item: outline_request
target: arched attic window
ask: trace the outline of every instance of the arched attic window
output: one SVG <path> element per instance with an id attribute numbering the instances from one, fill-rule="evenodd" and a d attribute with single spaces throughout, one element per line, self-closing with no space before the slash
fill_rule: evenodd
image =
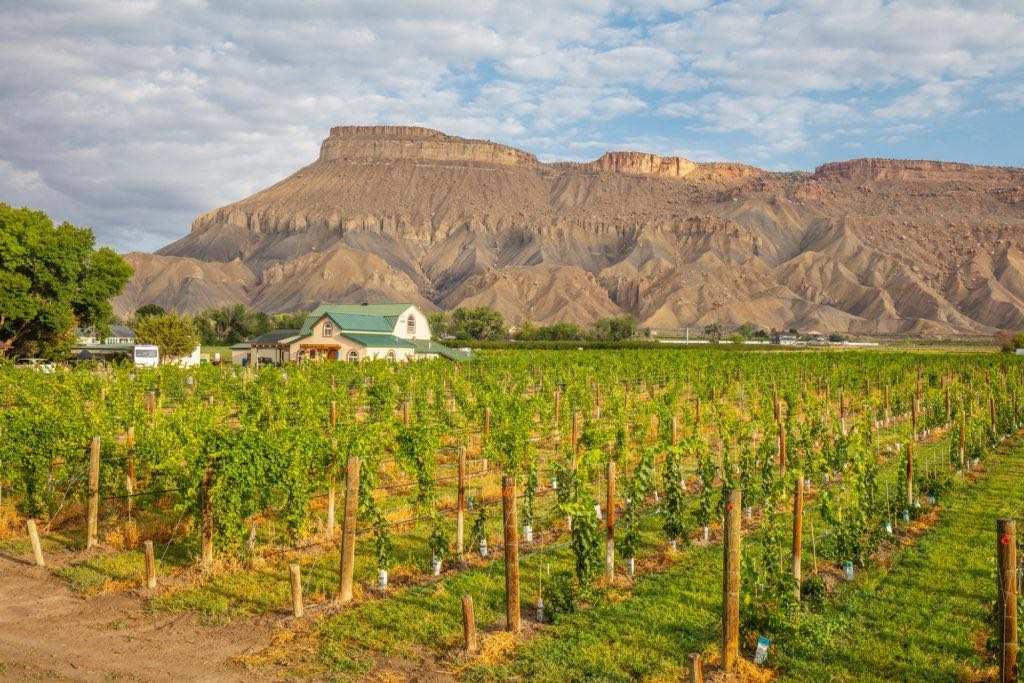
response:
<path id="1" fill-rule="evenodd" d="M 323 326 L 323 336 L 328 337 L 332 336 L 334 330 L 333 325 L 330 321 L 326 321 Z"/>

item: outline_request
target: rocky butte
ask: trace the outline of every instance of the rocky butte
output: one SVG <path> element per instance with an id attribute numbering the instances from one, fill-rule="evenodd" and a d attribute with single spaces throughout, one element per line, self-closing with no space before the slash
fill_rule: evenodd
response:
<path id="1" fill-rule="evenodd" d="M 591 163 L 545 163 L 526 152 L 496 143 L 465 139 L 418 127 L 344 126 L 331 129 L 317 160 L 269 188 L 198 217 L 188 235 L 153 254 L 129 253 L 136 275 L 115 305 L 122 314 L 149 302 L 186 312 L 241 302 L 270 313 L 309 308 L 322 301 L 412 301 L 429 310 L 485 305 L 499 310 L 513 321 L 587 321 L 630 312 L 642 326 L 669 331 L 713 323 L 869 334 L 958 335 L 1024 328 L 1024 170 L 940 162 L 863 159 L 824 164 L 812 172 L 771 173 L 737 163 L 704 163 L 637 152 L 609 152 Z"/>

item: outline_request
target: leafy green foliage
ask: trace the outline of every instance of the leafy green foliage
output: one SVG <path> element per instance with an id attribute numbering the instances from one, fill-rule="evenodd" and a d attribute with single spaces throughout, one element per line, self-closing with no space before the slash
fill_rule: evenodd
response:
<path id="1" fill-rule="evenodd" d="M 0 340 L 13 347 L 13 355 L 55 357 L 68 348 L 74 340 L 70 333 L 72 327 L 94 325 L 104 330 L 112 311 L 110 300 L 122 291 L 132 272 L 125 260 L 108 248 L 96 249 L 91 229 L 76 227 L 66 222 L 56 226 L 45 213 L 24 208 L 17 209 L 0 202 Z M 0 345 L 0 357 L 6 350 Z"/>

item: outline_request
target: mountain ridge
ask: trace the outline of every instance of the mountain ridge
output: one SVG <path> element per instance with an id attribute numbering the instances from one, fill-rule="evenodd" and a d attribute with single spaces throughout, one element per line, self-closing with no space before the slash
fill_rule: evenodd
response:
<path id="1" fill-rule="evenodd" d="M 191 313 L 211 305 L 241 303 L 272 312 L 311 307 L 323 300 L 411 300 L 429 309 L 490 304 L 513 322 L 592 321 L 595 317 L 631 313 L 644 325 L 667 330 L 713 323 L 871 334 L 980 335 L 1024 326 L 1024 169 L 943 162 L 865 158 L 822 164 L 812 172 L 771 172 L 731 162 L 703 163 L 639 152 L 608 152 L 592 162 L 542 162 L 528 152 L 494 142 L 472 140 L 413 126 L 341 126 L 332 128 L 315 161 L 255 195 L 196 217 L 190 234 L 152 254 L 128 254 L 137 274 L 114 306 L 122 314 L 148 302 Z"/>

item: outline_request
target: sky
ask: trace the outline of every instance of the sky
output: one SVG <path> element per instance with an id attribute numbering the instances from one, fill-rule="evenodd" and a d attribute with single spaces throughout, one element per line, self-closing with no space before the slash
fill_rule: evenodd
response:
<path id="1" fill-rule="evenodd" d="M 264 188 L 314 160 L 332 124 L 418 124 L 460 136 L 488 139 L 525 149 L 545 161 L 593 159 L 614 148 L 707 160 L 739 161 L 772 170 L 809 170 L 826 161 L 875 156 L 1024 166 L 1024 0 L 568 0 L 376 0 L 112 1 L 0 0 L 0 201 L 46 210 L 53 218 L 94 228 L 98 242 L 122 251 L 153 250 L 185 235 L 196 216 Z"/>

